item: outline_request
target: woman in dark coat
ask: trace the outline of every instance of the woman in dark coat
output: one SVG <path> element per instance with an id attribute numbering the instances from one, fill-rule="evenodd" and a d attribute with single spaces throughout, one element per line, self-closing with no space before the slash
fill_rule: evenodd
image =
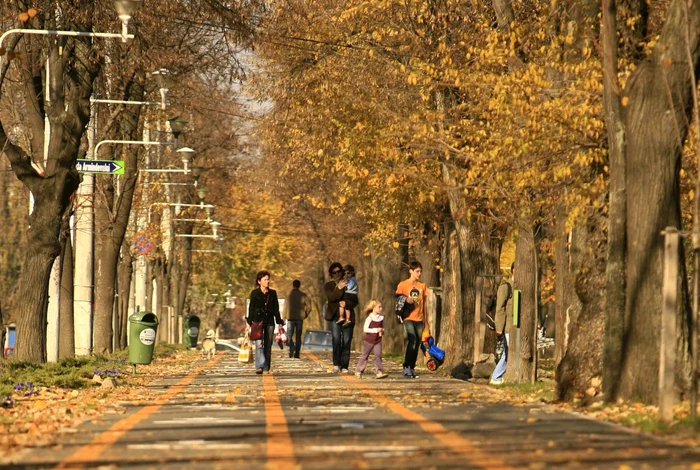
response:
<path id="1" fill-rule="evenodd" d="M 257 287 L 251 292 L 249 308 L 246 316 L 246 320 L 249 326 L 254 322 L 262 321 L 263 327 L 263 334 L 262 338 L 255 341 L 256 346 L 255 353 L 255 365 L 257 374 L 261 374 L 265 371 L 269 372 L 271 363 L 271 351 L 274 340 L 274 332 L 275 324 L 284 325 L 284 321 L 281 319 L 278 299 L 276 291 L 269 288 L 270 280 L 270 273 L 266 271 L 260 271 L 256 277 L 256 283 Z"/>

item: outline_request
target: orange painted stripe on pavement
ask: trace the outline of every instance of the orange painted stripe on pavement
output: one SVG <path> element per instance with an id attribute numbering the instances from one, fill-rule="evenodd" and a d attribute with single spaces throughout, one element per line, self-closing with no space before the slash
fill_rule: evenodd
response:
<path id="1" fill-rule="evenodd" d="M 155 401 L 129 416 L 113 424 L 109 429 L 98 435 L 89 443 L 79 449 L 60 463 L 53 469 L 76 469 L 93 462 L 108 448 L 117 442 L 121 437 L 132 429 L 139 423 L 157 411 L 175 395 L 179 393 L 197 377 L 201 371 L 216 364 L 225 354 L 221 352 L 210 361 L 194 370 L 165 392 L 157 397 Z"/>
<path id="2" fill-rule="evenodd" d="M 378 390 L 373 388 L 351 375 L 342 375 L 342 377 L 375 399 L 380 405 L 388 408 L 396 414 L 409 421 L 416 423 L 425 431 L 440 440 L 453 451 L 463 455 L 467 458 L 466 463 L 483 468 L 507 470 L 514 468 L 507 465 L 502 459 L 485 452 L 457 433 L 450 431 L 441 424 L 409 409 L 398 402 L 387 397 Z M 322 363 L 314 354 L 307 352 L 308 356 L 317 363 Z"/>
<path id="3" fill-rule="evenodd" d="M 283 470 L 296 468 L 297 464 L 292 442 L 286 418 L 280 402 L 274 378 L 269 374 L 263 375 L 263 386 L 265 409 L 267 442 L 266 445 L 266 456 L 268 465 L 276 469 Z"/>

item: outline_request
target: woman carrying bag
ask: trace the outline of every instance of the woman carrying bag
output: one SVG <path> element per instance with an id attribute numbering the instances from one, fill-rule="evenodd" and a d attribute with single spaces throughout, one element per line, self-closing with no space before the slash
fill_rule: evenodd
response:
<path id="1" fill-rule="evenodd" d="M 269 288 L 270 280 L 270 273 L 266 271 L 260 271 L 256 277 L 256 288 L 250 293 L 250 302 L 246 320 L 250 328 L 250 339 L 254 341 L 256 346 L 255 359 L 256 374 L 261 374 L 265 371 L 269 372 L 271 363 L 271 351 L 274 338 L 275 323 L 285 325 L 280 315 L 278 299 L 276 291 Z"/>

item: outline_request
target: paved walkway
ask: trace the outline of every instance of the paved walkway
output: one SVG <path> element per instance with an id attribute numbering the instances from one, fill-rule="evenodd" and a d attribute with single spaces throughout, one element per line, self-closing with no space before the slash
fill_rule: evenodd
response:
<path id="1" fill-rule="evenodd" d="M 544 405 L 514 406 L 500 402 L 493 389 L 425 373 L 417 380 L 406 380 L 395 370 L 388 379 L 375 380 L 372 374 L 362 379 L 329 373 L 329 354 L 304 354 L 301 360 L 288 359 L 281 351 L 274 351 L 273 374 L 255 375 L 252 364 L 239 364 L 235 355 L 220 354 L 210 361 L 199 363 L 189 375 L 152 386 L 163 391 L 157 401 L 146 405 L 125 404 L 127 413 L 106 415 L 99 420 L 82 425 L 75 434 L 66 435 L 53 449 L 27 449 L 0 464 L 1 469 L 65 468 L 204 469 L 303 469 L 556 468 L 690 468 L 700 460 L 700 450 L 632 433 L 620 427 L 566 413 L 552 412 Z"/>

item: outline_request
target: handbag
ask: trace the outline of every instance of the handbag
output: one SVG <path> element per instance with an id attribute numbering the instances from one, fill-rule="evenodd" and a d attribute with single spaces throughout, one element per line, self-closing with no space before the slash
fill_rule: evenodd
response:
<path id="1" fill-rule="evenodd" d="M 251 322 L 250 333 L 250 340 L 259 340 L 263 338 L 263 322 L 261 321 Z"/>
<path id="2" fill-rule="evenodd" d="M 242 363 L 247 363 L 251 362 L 252 355 L 251 354 L 251 345 L 248 336 L 246 336 L 238 354 L 238 361 Z"/>
<path id="3" fill-rule="evenodd" d="M 265 308 L 263 312 L 256 312 L 256 316 L 255 321 L 251 322 L 250 333 L 250 340 L 261 340 L 263 337 L 263 323 L 264 319 L 267 314 L 267 308 L 269 300 L 269 292 L 266 298 Z"/>

